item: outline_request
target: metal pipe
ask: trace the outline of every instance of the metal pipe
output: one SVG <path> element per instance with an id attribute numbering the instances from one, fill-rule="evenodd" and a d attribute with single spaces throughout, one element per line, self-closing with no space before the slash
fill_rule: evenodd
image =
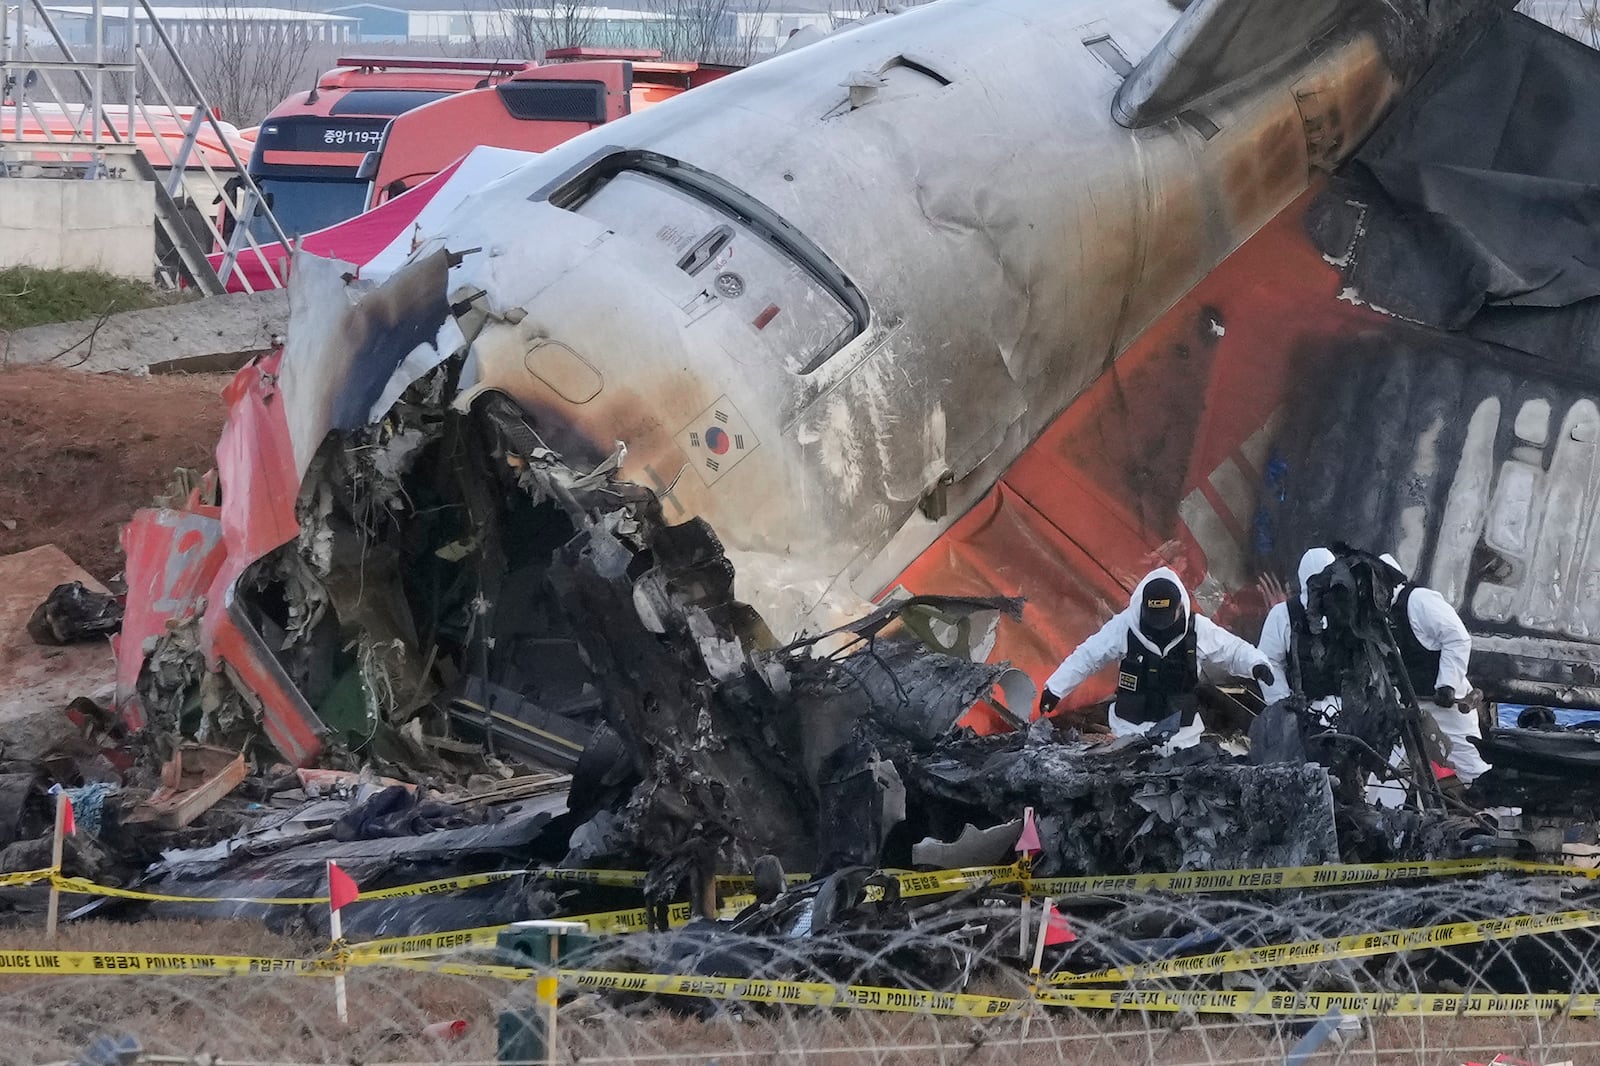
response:
<path id="1" fill-rule="evenodd" d="M 1380 617 L 1386 642 L 1383 651 L 1385 661 L 1390 668 L 1404 701 L 1404 707 L 1409 713 L 1403 720 L 1402 735 L 1421 800 L 1433 809 L 1442 809 L 1445 805 L 1442 789 L 1432 771 L 1421 727 L 1421 716 L 1423 712 L 1407 671 L 1388 615 L 1385 611 Z"/>
<path id="2" fill-rule="evenodd" d="M 204 122 L 203 117 L 198 111 L 189 123 L 182 143 L 175 159 L 169 159 L 169 176 L 166 184 L 168 193 L 175 196 L 182 183 L 182 179 L 191 153 L 194 149 L 198 133 Z"/>
<path id="3" fill-rule="evenodd" d="M 241 249 L 240 245 L 249 241 L 248 221 L 254 208 L 253 200 L 258 195 L 253 188 L 244 191 L 243 203 L 238 209 L 234 229 L 227 243 L 218 273 L 219 277 L 225 279 L 233 272 Z M 257 249 L 257 258 L 265 265 L 265 260 Z M 241 275 L 248 290 L 249 287 L 247 276 Z"/>
<path id="4" fill-rule="evenodd" d="M 51 35 L 54 45 L 66 58 L 70 64 L 77 64 L 78 62 L 70 47 L 61 35 L 49 13 L 42 6 L 42 0 L 34 0 L 46 29 Z M 87 94 L 93 91 L 90 82 L 80 66 L 74 66 L 73 71 L 79 82 L 81 89 Z M 23 6 L 19 3 L 19 17 Z"/>
<path id="5" fill-rule="evenodd" d="M 23 141 L 23 114 L 25 89 L 19 69 L 14 65 L 26 39 L 26 3 L 18 3 L 17 10 L 16 26 L 12 36 L 7 43 L 7 49 L 13 65 L 8 67 L 11 76 L 17 79 L 12 95 L 14 110 L 14 124 L 13 135 L 18 142 Z"/>
<path id="6" fill-rule="evenodd" d="M 0 0 L 0 87 L 5 86 L 10 76 L 12 52 L 9 9 L 4 2 Z M 3 88 L 0 88 L 0 144 L 6 140 L 3 102 L 4 98 Z"/>
<path id="7" fill-rule="evenodd" d="M 91 139 L 97 145 L 100 141 L 102 122 L 104 118 L 103 107 L 104 19 L 104 0 L 93 0 L 94 42 L 94 60 L 95 64 L 91 110 Z M 97 152 L 96 159 L 100 158 Z M 104 124 L 109 127 L 109 122 Z"/>
<path id="8" fill-rule="evenodd" d="M 204 95 L 162 26 L 148 0 L 137 0 L 150 20 L 153 29 L 170 55 L 186 86 L 197 101 L 204 101 Z M 214 115 L 210 114 L 208 109 L 208 119 L 224 149 L 235 166 L 248 191 L 264 202 L 254 180 L 249 174 L 246 165 L 240 161 L 231 144 L 223 134 Z M 287 248 L 290 241 L 274 217 L 268 209 L 266 215 L 276 240 Z"/>
<path id="9" fill-rule="evenodd" d="M 239 255 L 243 250 L 240 241 L 256 253 L 274 287 L 282 287 L 285 281 L 261 253 L 259 243 L 248 229 L 249 214 L 242 210 L 239 203 L 227 197 L 226 182 L 220 181 L 205 152 L 201 151 L 195 155 L 216 190 L 223 196 L 225 212 L 235 217 L 236 227 L 245 227 L 242 236 L 237 228 L 228 238 L 224 238 L 212 214 L 202 213 L 202 218 L 217 247 L 223 247 L 225 252 L 222 269 L 217 272 L 224 281 L 233 271 Z M 158 73 L 145 58 L 144 69 L 156 91 L 158 98 L 171 113 L 177 111 Z M 244 273 L 240 272 L 240 279 L 248 293 L 255 291 Z M 244 200 L 248 202 L 253 190 L 252 186 L 243 190 Z M 204 120 L 206 115 L 196 115 L 198 119 Z M 237 159 L 230 149 L 230 158 Z M 259 189 L 252 193 L 259 198 Z"/>
<path id="10" fill-rule="evenodd" d="M 134 106 L 137 95 L 137 78 L 138 72 L 137 51 L 140 46 L 136 19 L 135 0 L 128 0 L 125 28 L 125 44 L 131 69 L 127 72 L 127 101 L 128 113 L 126 138 L 129 143 L 135 143 L 135 129 Z"/>

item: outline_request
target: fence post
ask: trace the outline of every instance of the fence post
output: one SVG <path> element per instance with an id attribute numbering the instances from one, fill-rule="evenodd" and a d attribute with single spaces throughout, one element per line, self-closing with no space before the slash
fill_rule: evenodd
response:
<path id="1" fill-rule="evenodd" d="M 47 912 L 47 939 L 54 940 L 57 934 L 60 896 L 59 886 L 64 856 L 64 839 L 66 832 L 70 800 L 64 790 L 56 792 L 55 819 L 52 844 L 51 883 Z"/>

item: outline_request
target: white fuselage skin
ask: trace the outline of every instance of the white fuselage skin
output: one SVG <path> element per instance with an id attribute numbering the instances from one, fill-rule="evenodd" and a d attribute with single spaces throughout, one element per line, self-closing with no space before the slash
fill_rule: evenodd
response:
<path id="1" fill-rule="evenodd" d="M 576 466 L 626 442 L 623 478 L 662 490 L 669 521 L 701 515 L 717 530 L 738 570 L 737 594 L 760 609 L 780 638 L 821 627 L 875 595 L 989 488 L 1026 446 L 1167 307 L 1308 186 L 1313 166 L 1355 148 L 1399 91 L 1373 40 L 1358 34 L 1325 45 L 1319 56 L 1197 107 L 1202 116 L 1132 131 L 1114 122 L 1111 104 L 1123 77 L 1083 42 L 1105 35 L 1136 65 L 1179 17 L 1167 0 L 938 0 L 776 58 L 565 143 L 466 201 L 421 249 L 467 252 L 450 274 L 452 300 L 480 291 L 491 321 L 474 339 L 462 386 L 498 389 L 516 398 Z M 704 237 L 674 209 L 652 216 L 673 198 L 616 187 L 604 209 L 553 205 L 539 193 L 611 145 L 681 161 L 737 188 L 806 236 L 862 294 L 870 313 L 860 335 L 810 367 L 819 333 L 782 327 L 805 318 L 817 293 L 773 273 L 771 254 L 735 225 L 713 264 L 693 275 L 677 264 Z M 943 517 L 928 519 L 917 504 L 943 478 L 949 487 Z"/>

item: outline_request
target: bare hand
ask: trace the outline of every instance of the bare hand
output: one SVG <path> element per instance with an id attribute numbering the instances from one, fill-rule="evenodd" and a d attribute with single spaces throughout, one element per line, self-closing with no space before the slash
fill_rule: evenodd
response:
<path id="1" fill-rule="evenodd" d="M 1257 579 L 1256 586 L 1268 609 L 1280 603 L 1286 602 L 1289 597 L 1286 587 L 1282 581 L 1274 575 L 1262 574 Z"/>

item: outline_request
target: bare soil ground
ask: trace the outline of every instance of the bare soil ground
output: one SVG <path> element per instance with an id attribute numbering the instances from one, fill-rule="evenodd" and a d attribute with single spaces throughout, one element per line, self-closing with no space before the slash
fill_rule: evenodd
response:
<path id="1" fill-rule="evenodd" d="M 0 369 L 0 556 L 54 542 L 88 572 L 104 582 L 122 570 L 117 531 L 136 509 L 150 505 L 172 480 L 175 468 L 209 469 L 224 413 L 220 394 L 228 375 L 169 376 L 138 378 L 40 367 Z"/>
<path id="2" fill-rule="evenodd" d="M 54 545 L 47 545 L 0 557 L 0 738 L 6 758 L 29 759 L 42 757 L 72 731 L 62 709 L 77 695 L 94 697 L 114 682 L 114 662 L 106 640 L 61 647 L 43 647 L 35 643 L 27 632 L 28 619 L 57 585 L 77 581 L 96 591 L 104 591 L 93 577 L 76 565 Z"/>
<path id="3" fill-rule="evenodd" d="M 352 1026 L 337 1024 L 331 980 L 274 976 L 230 978 L 153 974 L 124 977 L 53 977 L 35 974 L 0 977 L 0 1061 L 36 1063 L 65 1060 L 100 1032 L 123 1031 L 138 1035 L 147 1053 L 239 1063 L 493 1063 L 499 1011 L 532 1006 L 529 984 L 416 972 L 362 968 L 349 976 Z M 581 1001 L 562 1006 L 562 1043 L 569 1063 L 648 1063 L 661 1066 L 789 1066 L 1107 1066 L 1197 1066 L 1214 1063 L 1279 1065 L 1305 1027 L 1264 1020 L 1060 1013 L 986 1021 L 891 1014 L 755 1008 L 703 1018 L 649 1004 L 627 1015 Z M 1363 1063 L 1386 1066 L 1448 1066 L 1489 1061 L 1499 1052 L 1536 1064 L 1597 1061 L 1597 1023 L 1591 1021 L 1428 1018 L 1381 1021 L 1360 1036 L 1307 1060 L 1308 1064 Z M 272 934 L 256 923 L 158 922 L 135 924 L 87 923 L 66 928 L 54 946 L 62 950 L 172 951 L 296 958 L 313 956 L 320 946 L 306 939 Z M 422 1034 L 429 1023 L 456 1019 L 469 1023 L 466 1039 L 442 1045 Z M 0 932 L 0 951 L 43 948 L 42 933 L 16 929 Z"/>

